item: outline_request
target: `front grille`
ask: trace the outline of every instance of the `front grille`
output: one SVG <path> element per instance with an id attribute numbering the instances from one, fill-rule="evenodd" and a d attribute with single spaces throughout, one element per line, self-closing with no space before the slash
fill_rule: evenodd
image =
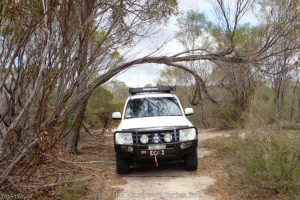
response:
<path id="1" fill-rule="evenodd" d="M 179 140 L 179 134 L 178 130 L 166 130 L 162 131 L 149 131 L 137 132 L 133 133 L 133 140 L 134 144 L 141 144 L 140 141 L 140 137 L 145 134 L 146 135 L 147 135 L 149 139 L 149 143 L 147 144 L 154 144 L 153 139 L 154 135 L 158 135 L 160 139 L 160 142 L 158 143 L 165 143 L 164 140 L 164 135 L 168 133 L 172 135 L 173 138 L 172 143 L 174 142 L 178 142 Z"/>

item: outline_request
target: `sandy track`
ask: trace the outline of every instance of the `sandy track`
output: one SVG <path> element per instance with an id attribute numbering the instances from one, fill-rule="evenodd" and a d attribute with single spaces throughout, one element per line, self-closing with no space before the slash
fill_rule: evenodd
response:
<path id="1" fill-rule="evenodd" d="M 118 197 L 118 200 L 133 200 L 137 199 L 154 200 L 174 199 L 195 200 L 214 200 L 215 198 L 205 193 L 205 190 L 210 186 L 214 184 L 216 180 L 209 176 L 200 176 L 193 172 L 184 171 L 183 166 L 177 165 L 167 165 L 159 168 L 141 169 L 134 170 L 128 175 L 122 177 L 127 183 L 123 185 L 115 186 L 121 189 L 122 191 Z M 225 137 L 229 135 L 229 134 L 221 132 L 216 132 L 213 130 L 201 130 L 199 136 L 199 142 L 208 139 L 221 136 Z M 198 153 L 199 160 L 200 159 L 212 153 L 209 149 L 202 148 L 199 144 Z M 198 170 L 201 170 L 201 161 L 200 161 Z"/>

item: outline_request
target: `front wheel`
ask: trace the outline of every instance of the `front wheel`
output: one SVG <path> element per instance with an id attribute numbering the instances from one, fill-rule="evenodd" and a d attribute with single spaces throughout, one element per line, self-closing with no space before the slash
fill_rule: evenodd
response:
<path id="1" fill-rule="evenodd" d="M 117 174 L 128 174 L 129 172 L 129 164 L 127 160 L 123 158 L 121 158 L 117 153 L 116 155 L 116 168 Z"/>
<path id="2" fill-rule="evenodd" d="M 195 150 L 190 154 L 185 157 L 184 161 L 184 165 L 186 170 L 191 171 L 197 170 L 198 166 L 198 162 L 197 149 Z"/>

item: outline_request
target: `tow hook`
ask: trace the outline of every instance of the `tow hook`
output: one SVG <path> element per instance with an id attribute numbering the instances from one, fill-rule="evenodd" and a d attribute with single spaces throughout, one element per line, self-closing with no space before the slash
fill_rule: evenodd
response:
<path id="1" fill-rule="evenodd" d="M 156 167 L 160 167 L 159 166 L 157 158 L 157 155 L 160 154 L 156 151 L 153 152 L 153 153 L 156 166 Z"/>

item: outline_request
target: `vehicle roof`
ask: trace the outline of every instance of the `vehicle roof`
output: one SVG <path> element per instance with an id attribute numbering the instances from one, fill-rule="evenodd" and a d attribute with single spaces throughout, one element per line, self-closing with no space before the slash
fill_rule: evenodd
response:
<path id="1" fill-rule="evenodd" d="M 175 95 L 171 93 L 139 93 L 134 95 L 133 95 L 128 98 L 133 99 L 146 98 L 151 97 L 174 97 Z"/>

